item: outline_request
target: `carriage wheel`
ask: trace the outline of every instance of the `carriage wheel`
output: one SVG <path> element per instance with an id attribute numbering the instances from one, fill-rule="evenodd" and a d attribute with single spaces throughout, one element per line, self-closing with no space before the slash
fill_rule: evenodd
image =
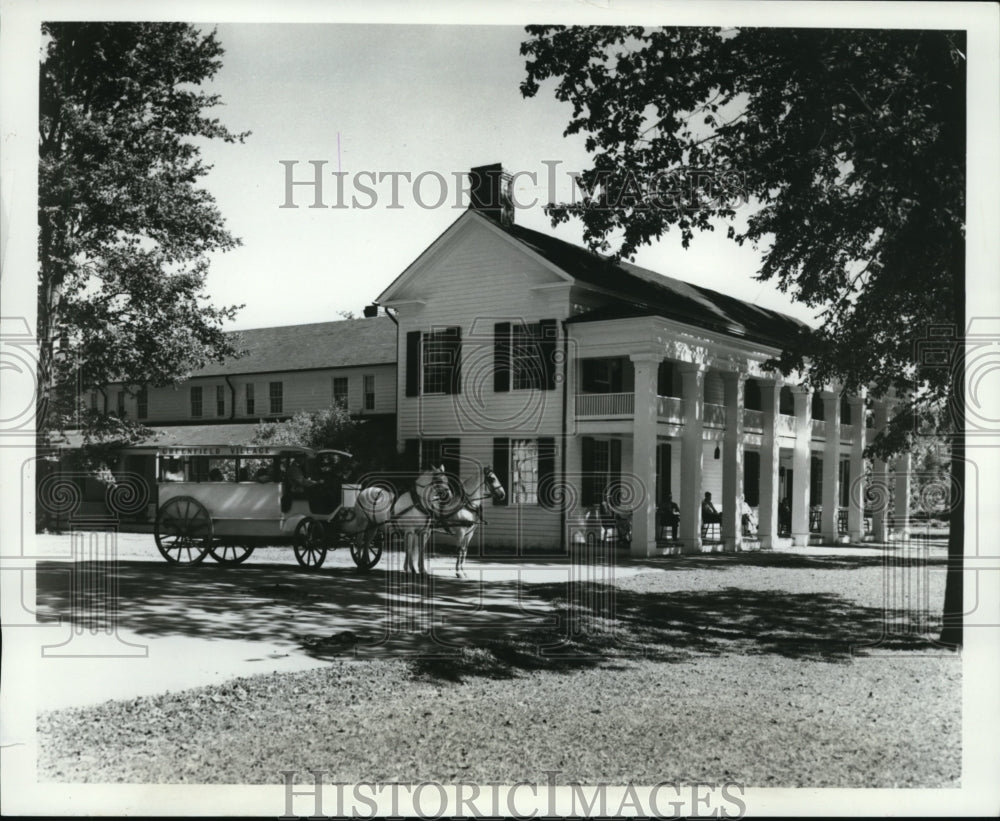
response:
<path id="1" fill-rule="evenodd" d="M 367 545 L 363 545 L 364 534 L 359 534 L 357 538 L 350 541 L 350 550 L 352 558 L 359 569 L 368 570 L 372 568 L 377 564 L 381 557 L 385 540 L 384 528 L 379 527 L 370 541 Z"/>
<path id="2" fill-rule="evenodd" d="M 172 564 L 189 566 L 197 564 L 204 560 L 212 546 L 213 530 L 212 520 L 203 504 L 194 498 L 186 496 L 180 496 L 169 500 L 161 507 L 156 520 L 154 535 L 158 549 L 163 557 Z"/>
<path id="3" fill-rule="evenodd" d="M 225 545 L 223 546 L 214 546 L 209 548 L 209 553 L 215 561 L 225 565 L 237 565 L 242 563 L 248 559 L 255 549 L 249 546 L 231 545 Z"/>
<path id="4" fill-rule="evenodd" d="M 323 563 L 327 554 L 325 527 L 322 522 L 307 516 L 297 525 L 294 535 L 294 553 L 299 564 L 306 568 L 319 568 Z"/>

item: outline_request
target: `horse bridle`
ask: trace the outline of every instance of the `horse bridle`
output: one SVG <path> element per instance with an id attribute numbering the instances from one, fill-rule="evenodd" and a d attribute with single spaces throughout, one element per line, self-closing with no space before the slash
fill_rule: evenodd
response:
<path id="1" fill-rule="evenodd" d="M 463 485 L 461 485 L 462 498 L 462 502 L 461 506 L 457 507 L 454 512 L 461 510 L 468 510 L 481 516 L 482 504 L 477 505 L 474 503 L 484 501 L 491 498 L 495 499 L 496 495 L 493 489 L 489 488 L 484 496 L 471 497 Z M 496 475 L 491 468 L 483 468 L 483 477 L 484 481 L 491 474 L 496 480 Z M 487 483 L 485 481 L 480 483 L 480 487 Z"/>

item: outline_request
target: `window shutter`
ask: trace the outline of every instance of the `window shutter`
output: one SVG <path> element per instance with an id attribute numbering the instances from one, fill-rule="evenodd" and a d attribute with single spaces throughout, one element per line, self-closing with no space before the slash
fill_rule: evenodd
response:
<path id="1" fill-rule="evenodd" d="M 449 327 L 447 331 L 449 344 L 450 362 L 451 375 L 446 386 L 446 392 L 452 394 L 461 394 L 461 364 L 462 332 L 461 327 Z"/>
<path id="2" fill-rule="evenodd" d="M 511 322 L 506 322 L 495 323 L 494 360 L 494 392 L 506 392 L 510 391 L 511 367 Z"/>
<path id="3" fill-rule="evenodd" d="M 556 385 L 556 358 L 558 331 L 555 319 L 544 319 L 539 322 L 539 337 L 538 342 L 542 368 L 542 382 L 541 389 L 546 390 L 554 390 Z"/>
<path id="4" fill-rule="evenodd" d="M 620 482 L 622 467 L 622 440 L 613 437 L 610 441 L 610 480 L 613 482 Z"/>
<path id="5" fill-rule="evenodd" d="M 557 509 L 556 497 L 560 495 L 556 492 L 555 459 L 556 454 L 555 441 L 554 437 L 540 437 L 537 442 L 538 454 L 538 502 L 545 509 Z"/>
<path id="6" fill-rule="evenodd" d="M 460 486 L 461 483 L 460 438 L 444 438 L 442 445 L 442 460 L 445 470 Z"/>
<path id="7" fill-rule="evenodd" d="M 494 502 L 494 505 L 507 505 L 507 501 L 510 497 L 512 490 L 510 482 L 510 468 L 509 439 L 505 437 L 501 437 L 493 439 L 493 468 L 498 478 L 506 492 L 506 496 L 504 500 L 500 502 Z"/>
<path id="8" fill-rule="evenodd" d="M 583 475 L 581 504 L 586 508 L 596 504 L 594 489 L 596 481 L 593 475 L 594 467 L 594 444 L 595 440 L 591 437 L 583 436 L 581 440 L 581 463 Z"/>
<path id="9" fill-rule="evenodd" d="M 419 462 L 420 444 L 419 439 L 406 439 L 404 445 L 404 470 L 410 472 L 419 473 Z"/>
<path id="10" fill-rule="evenodd" d="M 405 396 L 410 397 L 419 395 L 420 377 L 420 355 L 421 331 L 409 331 L 406 338 L 406 355 Z"/>

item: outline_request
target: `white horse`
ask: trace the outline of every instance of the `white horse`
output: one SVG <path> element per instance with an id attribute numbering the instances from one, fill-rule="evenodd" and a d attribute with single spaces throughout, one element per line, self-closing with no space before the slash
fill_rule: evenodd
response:
<path id="1" fill-rule="evenodd" d="M 447 504 L 447 512 L 433 523 L 433 529 L 453 535 L 457 538 L 458 550 L 456 565 L 456 577 L 465 578 L 464 565 L 469 544 L 478 524 L 483 523 L 482 514 L 482 503 L 487 497 L 498 503 L 506 498 L 505 490 L 491 466 L 485 466 L 479 476 L 466 481 L 461 488 L 461 494 Z"/>
<path id="2" fill-rule="evenodd" d="M 426 543 L 429 538 L 432 522 L 452 495 L 443 466 L 431 468 L 418 476 L 410 490 L 398 496 L 384 486 L 374 486 L 364 489 L 359 493 L 353 508 L 338 516 L 335 523 L 340 533 L 354 537 L 360 550 L 366 549 L 380 527 L 390 527 L 403 533 L 406 556 L 404 568 L 407 572 L 426 573 Z"/>

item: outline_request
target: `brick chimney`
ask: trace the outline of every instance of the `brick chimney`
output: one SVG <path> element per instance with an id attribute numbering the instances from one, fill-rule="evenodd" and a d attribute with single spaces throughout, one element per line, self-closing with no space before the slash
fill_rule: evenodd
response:
<path id="1" fill-rule="evenodd" d="M 470 207 L 504 227 L 508 227 L 514 224 L 514 211 L 511 190 L 511 176 L 504 171 L 501 162 L 472 168 L 470 172 L 470 192 L 471 202 Z"/>

